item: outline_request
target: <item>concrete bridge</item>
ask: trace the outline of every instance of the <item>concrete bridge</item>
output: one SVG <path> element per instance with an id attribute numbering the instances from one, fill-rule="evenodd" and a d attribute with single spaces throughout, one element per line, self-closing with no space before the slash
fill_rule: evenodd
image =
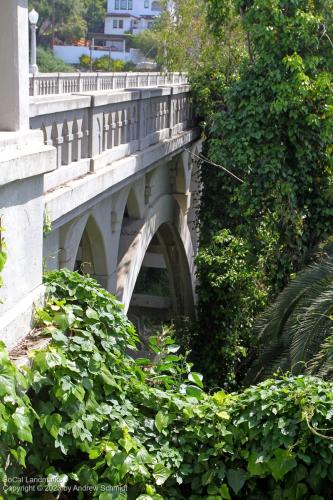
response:
<path id="1" fill-rule="evenodd" d="M 200 134 L 196 127 L 189 86 L 180 75 L 135 74 L 121 75 L 42 75 L 28 79 L 28 30 L 26 0 L 2 0 L 0 7 L 0 59 L 2 71 L 0 81 L 0 210 L 2 233 L 7 249 L 8 259 L 2 275 L 4 284 L 0 291 L 0 338 L 11 346 L 29 331 L 34 305 L 43 299 L 42 268 L 59 268 L 80 269 L 92 275 L 107 289 L 116 294 L 124 304 L 126 311 L 140 307 L 189 316 L 194 312 L 194 257 L 198 246 L 195 226 L 197 169 L 190 152 L 197 153 L 200 146 Z M 139 275 L 146 268 L 168 275 L 168 293 L 162 297 L 145 291 L 145 285 L 136 291 Z"/>

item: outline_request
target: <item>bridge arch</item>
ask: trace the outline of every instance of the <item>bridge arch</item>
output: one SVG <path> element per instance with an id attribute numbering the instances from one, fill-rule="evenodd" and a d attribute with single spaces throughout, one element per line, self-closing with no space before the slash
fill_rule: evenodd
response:
<path id="1" fill-rule="evenodd" d="M 103 232 L 94 216 L 90 212 L 75 220 L 67 229 L 63 244 L 63 258 L 60 267 L 66 267 L 71 270 L 77 270 L 89 274 L 97 280 L 102 286 L 107 287 L 108 267 L 105 240 L 104 242 Z"/>
<path id="2" fill-rule="evenodd" d="M 157 199 L 148 210 L 145 218 L 140 220 L 140 227 L 133 227 L 134 236 L 128 245 L 127 250 L 123 253 L 117 268 L 117 296 L 123 303 L 128 312 L 136 282 L 149 246 L 155 236 L 157 237 L 162 249 L 169 276 L 172 295 L 174 313 L 189 316 L 194 316 L 193 250 L 191 236 L 187 224 L 186 219 L 181 211 L 178 203 L 172 195 L 163 195 Z"/>

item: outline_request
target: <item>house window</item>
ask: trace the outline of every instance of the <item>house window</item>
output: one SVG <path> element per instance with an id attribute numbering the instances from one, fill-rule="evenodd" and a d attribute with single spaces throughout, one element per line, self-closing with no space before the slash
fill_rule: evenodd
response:
<path id="1" fill-rule="evenodd" d="M 113 21 L 113 28 L 118 28 L 123 29 L 124 23 L 123 25 L 123 20 L 119 20 L 115 19 Z"/>
<path id="2" fill-rule="evenodd" d="M 120 0 L 115 0 L 115 10 L 119 10 L 120 2 Z"/>
<path id="3" fill-rule="evenodd" d="M 121 9 L 126 10 L 127 8 L 127 0 L 120 0 L 120 3 Z"/>
<path id="4" fill-rule="evenodd" d="M 128 10 L 133 10 L 133 0 L 128 0 Z"/>
<path id="5" fill-rule="evenodd" d="M 153 1 L 152 3 L 151 10 L 153 11 L 162 12 L 162 8 L 161 4 L 157 1 Z"/>
<path id="6" fill-rule="evenodd" d="M 149 8 L 149 0 L 145 0 L 144 3 L 144 8 L 147 8 L 145 9 Z"/>

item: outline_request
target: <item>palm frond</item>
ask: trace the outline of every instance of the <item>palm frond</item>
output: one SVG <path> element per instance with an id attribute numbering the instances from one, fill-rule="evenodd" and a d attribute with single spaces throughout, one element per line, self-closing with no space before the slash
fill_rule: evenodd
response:
<path id="1" fill-rule="evenodd" d="M 278 297 L 274 304 L 265 311 L 257 320 L 254 327 L 254 331 L 260 339 L 262 347 L 257 358 L 250 368 L 245 379 L 245 383 L 256 383 L 271 375 L 278 370 L 290 370 L 297 372 L 306 370 L 309 363 L 321 349 L 323 343 L 331 331 L 332 323 L 330 316 L 333 312 L 333 257 L 326 257 L 325 259 L 309 267 L 299 274 L 295 279 Z M 329 367 L 326 365 L 325 372 L 329 373 Z"/>

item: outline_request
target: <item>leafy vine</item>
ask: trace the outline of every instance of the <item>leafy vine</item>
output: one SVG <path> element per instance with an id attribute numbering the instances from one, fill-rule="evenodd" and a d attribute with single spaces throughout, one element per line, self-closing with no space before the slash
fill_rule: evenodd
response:
<path id="1" fill-rule="evenodd" d="M 48 299 L 45 307 L 38 312 L 35 333 L 50 339 L 49 347 L 31 353 L 32 368 L 23 368 L 23 376 L 10 361 L 2 344 L 0 348 L 1 363 L 0 380 L 1 414 L 0 437 L 0 479 L 5 498 L 20 498 L 25 485 L 24 478 L 39 478 L 43 491 L 31 491 L 23 498 L 37 498 L 50 491 L 56 492 L 59 498 L 86 498 L 83 493 L 74 493 L 86 486 L 92 498 L 107 500 L 115 494 L 113 489 L 122 485 L 123 491 L 117 493 L 119 499 L 161 500 L 165 498 L 216 499 L 255 498 L 307 498 L 314 494 L 329 499 L 333 483 L 333 456 L 327 447 L 327 439 L 313 431 L 328 431 L 333 412 L 333 384 L 309 377 L 286 377 L 281 380 L 269 380 L 242 393 L 229 395 L 222 391 L 209 395 L 204 392 L 202 378 L 178 352 L 178 348 L 166 333 L 150 339 L 155 359 L 134 359 L 128 354 L 136 347 L 137 339 L 134 329 L 125 316 L 119 303 L 92 279 L 64 270 L 51 273 L 47 278 Z"/>

